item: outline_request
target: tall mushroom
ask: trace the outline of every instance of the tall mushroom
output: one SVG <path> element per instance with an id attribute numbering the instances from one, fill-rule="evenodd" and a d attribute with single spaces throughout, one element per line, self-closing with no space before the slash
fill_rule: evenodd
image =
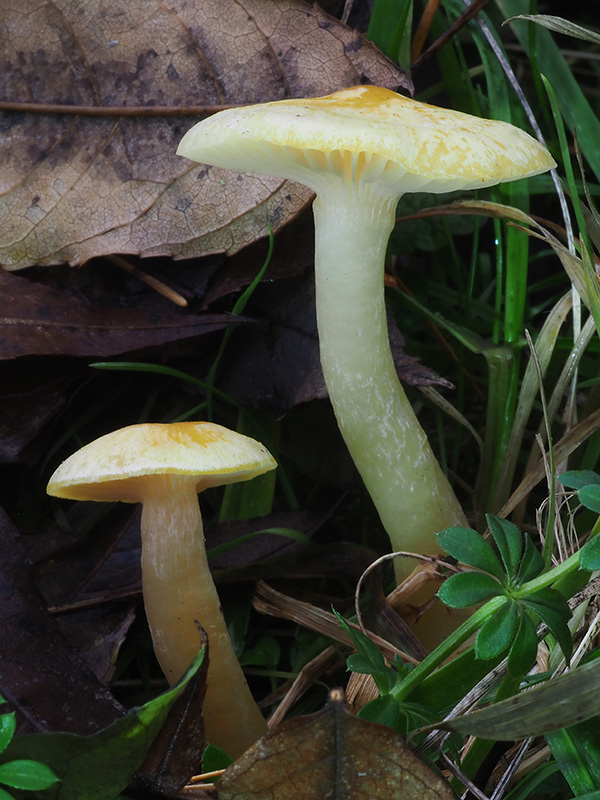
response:
<path id="1" fill-rule="evenodd" d="M 141 533 L 142 545 L 142 580 L 145 609 L 157 659 L 170 685 L 174 684 L 187 669 L 200 647 L 199 625 L 206 632 L 209 644 L 209 663 L 206 694 L 203 710 L 207 740 L 236 757 L 266 732 L 266 723 L 251 694 L 231 643 L 207 560 L 201 516 L 197 494 L 207 488 L 250 479 L 276 467 L 276 463 L 264 446 L 250 438 L 209 422 L 185 422 L 169 424 L 145 424 L 133 425 L 105 435 L 85 446 L 61 464 L 50 479 L 47 490 L 53 496 L 79 500 L 142 503 Z"/>
<path id="2" fill-rule="evenodd" d="M 447 527 L 466 524 L 463 511 L 437 461 L 397 377 L 388 340 L 383 279 L 385 253 L 400 196 L 408 192 L 442 192 L 480 188 L 541 173 L 555 165 L 548 151 L 528 134 L 507 123 L 487 120 L 421 103 L 379 87 L 359 86 L 318 98 L 286 100 L 222 111 L 200 122 L 185 134 L 176 152 L 192 160 L 225 168 L 292 179 L 314 190 L 316 306 L 322 369 L 340 430 L 395 549 L 434 554 L 438 549 L 435 533 Z M 398 563 L 396 576 L 403 577 L 409 568 Z"/>

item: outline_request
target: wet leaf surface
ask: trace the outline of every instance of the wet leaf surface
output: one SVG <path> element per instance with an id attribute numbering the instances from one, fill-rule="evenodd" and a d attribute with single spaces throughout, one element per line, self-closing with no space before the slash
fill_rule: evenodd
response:
<path id="1" fill-rule="evenodd" d="M 18 460 L 26 447 L 36 436 L 44 426 L 60 409 L 64 402 L 64 385 L 60 381 L 52 379 L 48 381 L 43 381 L 35 388 L 24 388 L 20 391 L 11 391 L 7 381 L 2 381 L 6 394 L 0 394 L 0 463 L 10 464 Z"/>
<path id="2" fill-rule="evenodd" d="M 8 700 L 15 711 L 21 730 L 54 731 L 58 730 L 87 734 L 113 722 L 123 714 L 123 710 L 106 687 L 99 682 L 90 669 L 64 639 L 55 620 L 50 616 L 34 582 L 29 563 L 17 532 L 4 513 L 0 511 L 0 608 L 2 612 L 2 624 L 0 628 L 0 693 Z"/>
<path id="3" fill-rule="evenodd" d="M 322 94 L 366 81 L 394 88 L 408 83 L 405 76 L 359 34 L 303 0 L 166 0 L 135 0 L 124 5 L 117 0 L 41 2 L 1 0 L 0 5 L 0 100 L 88 107 L 195 106 L 249 103 Z M 34 264 L 82 263 L 96 255 L 115 253 L 191 257 L 213 252 L 234 252 L 267 232 L 267 223 L 278 229 L 298 213 L 312 198 L 307 188 L 273 178 L 242 176 L 196 165 L 175 155 L 176 143 L 197 118 L 176 114 L 159 118 L 127 114 L 119 116 L 43 115 L 11 110 L 1 114 L 0 225 L 3 231 L 0 263 L 10 270 Z"/>
<path id="4" fill-rule="evenodd" d="M 342 797 L 346 800 L 361 800 L 366 797 L 380 800 L 452 800 L 454 794 L 444 780 L 417 758 L 394 730 L 356 718 L 347 708 L 341 690 L 333 690 L 326 708 L 314 714 L 290 720 L 271 731 L 228 769 L 217 784 L 219 800 L 331 800 Z"/>

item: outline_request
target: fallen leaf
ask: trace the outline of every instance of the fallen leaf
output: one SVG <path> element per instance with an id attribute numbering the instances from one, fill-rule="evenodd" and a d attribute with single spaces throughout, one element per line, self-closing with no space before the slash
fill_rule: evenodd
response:
<path id="1" fill-rule="evenodd" d="M 411 85 L 408 77 L 359 34 L 304 0 L 141 0 L 54 0 L 0 0 L 0 100 L 14 104 L 0 117 L 0 224 L 2 231 L 0 262 L 10 271 L 34 264 L 82 263 L 100 254 L 121 253 L 191 257 L 213 252 L 234 252 L 267 232 L 269 222 L 276 231 L 299 212 L 313 197 L 307 188 L 275 178 L 240 175 L 196 165 L 174 154 L 179 139 L 199 117 L 184 115 L 180 109 L 244 103 L 323 94 L 366 81 L 393 88 Z M 53 104 L 56 112 L 43 116 L 31 112 L 34 104 Z M 156 114 L 167 105 L 167 116 L 142 116 L 141 107 Z"/>
<path id="2" fill-rule="evenodd" d="M 136 617 L 137 596 L 131 599 L 125 599 L 118 603 L 114 602 L 106 607 L 101 605 L 80 610 L 75 613 L 65 613 L 56 617 L 62 635 L 67 641 L 85 661 L 102 685 L 108 686 L 115 674 L 116 658 Z"/>
<path id="3" fill-rule="evenodd" d="M 310 274 L 304 277 L 261 285 L 252 300 L 251 314 L 263 324 L 253 326 L 255 330 L 247 329 L 244 336 L 232 336 L 227 348 L 220 388 L 245 406 L 272 409 L 281 412 L 287 411 L 299 404 L 328 397 L 320 364 L 314 297 L 314 276 Z"/>
<path id="4" fill-rule="evenodd" d="M 172 305 L 154 313 L 140 309 L 108 308 L 94 304 L 65 292 L 0 270 L 0 293 L 3 298 L 3 309 L 0 318 L 0 360 L 17 358 L 26 355 L 59 355 L 108 357 L 194 337 L 248 321 L 243 318 L 225 314 L 193 314 Z"/>
<path id="5" fill-rule="evenodd" d="M 178 684 L 141 707 L 133 709 L 110 725 L 89 736 L 81 736 L 70 733 L 31 734 L 14 738 L 9 746 L 0 756 L 1 761 L 23 758 L 38 760 L 50 766 L 61 781 L 45 792 L 43 796 L 57 800 L 113 800 L 130 782 L 135 772 L 139 768 L 174 704 L 197 674 L 201 683 L 205 650 L 202 648 L 187 672 Z"/>
<path id="6" fill-rule="evenodd" d="M 340 797 L 346 800 L 362 800 L 366 797 L 378 800 L 452 800 L 455 796 L 447 783 L 413 754 L 399 734 L 389 728 L 357 718 L 347 709 L 342 690 L 332 690 L 326 709 L 314 714 L 293 719 L 276 727 L 254 745 L 226 771 L 217 784 L 219 800 L 333 800 Z"/>
<path id="7" fill-rule="evenodd" d="M 65 533 L 52 524 L 46 534 L 39 533 L 22 537 L 30 557 L 36 564 L 36 585 L 43 596 L 65 639 L 79 653 L 102 683 L 108 685 L 114 674 L 116 657 L 141 604 L 142 592 L 141 584 L 139 518 L 137 510 L 127 516 L 113 513 L 89 537 L 78 535 L 89 521 L 91 503 L 74 505 L 69 511 L 70 533 Z"/>
<path id="8" fill-rule="evenodd" d="M 47 422 L 57 413 L 64 403 L 64 382 L 57 380 L 44 381 L 37 387 L 23 390 L 19 387 L 13 387 L 14 391 L 8 391 L 12 384 L 3 376 L 2 384 L 7 393 L 0 395 L 0 464 L 9 464 L 17 461 L 26 447 L 36 436 Z"/>
<path id="9" fill-rule="evenodd" d="M 19 725 L 29 730 L 48 731 L 60 730 L 88 734 L 122 717 L 123 710 L 110 693 L 96 678 L 88 667 L 62 637 L 55 620 L 51 618 L 35 586 L 27 559 L 18 533 L 0 509 L 0 606 L 2 618 L 0 629 L 0 694 L 6 698 L 16 712 Z"/>

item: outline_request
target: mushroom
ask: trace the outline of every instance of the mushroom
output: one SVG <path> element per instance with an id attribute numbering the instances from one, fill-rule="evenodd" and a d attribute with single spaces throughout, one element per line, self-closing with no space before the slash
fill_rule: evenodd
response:
<path id="1" fill-rule="evenodd" d="M 173 685 L 186 671 L 201 646 L 200 626 L 208 636 L 209 664 L 203 713 L 207 740 L 236 757 L 266 732 L 266 723 L 252 696 L 232 646 L 208 564 L 197 494 L 207 488 L 250 479 L 276 467 L 276 463 L 265 447 L 253 439 L 208 422 L 182 422 L 170 424 L 140 424 L 126 427 L 103 436 L 80 449 L 60 465 L 50 479 L 47 490 L 52 496 L 79 500 L 142 503 L 141 529 L 143 598 L 156 656 L 169 684 Z"/>
<path id="2" fill-rule="evenodd" d="M 198 123 L 185 134 L 176 152 L 194 161 L 225 168 L 292 179 L 314 190 L 316 307 L 321 361 L 326 385 L 342 435 L 395 549 L 430 554 L 439 551 L 435 534 L 444 528 L 466 524 L 464 513 L 436 459 L 398 379 L 389 344 L 386 320 L 383 273 L 386 248 L 394 224 L 398 200 L 404 193 L 423 191 L 438 193 L 479 188 L 544 172 L 556 165 L 545 148 L 526 133 L 508 123 L 487 120 L 421 103 L 380 87 L 358 86 L 318 98 L 286 100 L 225 110 Z M 395 568 L 398 580 L 411 571 L 400 561 Z"/>

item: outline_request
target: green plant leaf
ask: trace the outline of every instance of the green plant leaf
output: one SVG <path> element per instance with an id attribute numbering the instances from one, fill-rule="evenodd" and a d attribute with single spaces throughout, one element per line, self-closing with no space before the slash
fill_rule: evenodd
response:
<path id="1" fill-rule="evenodd" d="M 484 660 L 494 659 L 504 653 L 514 640 L 519 624 L 519 608 L 516 602 L 507 600 L 482 626 L 477 636 L 475 644 L 475 651 L 477 658 Z"/>
<path id="2" fill-rule="evenodd" d="M 507 520 L 491 515 L 486 515 L 486 519 L 492 535 L 501 557 L 507 574 L 510 579 L 514 578 L 517 572 L 521 559 L 523 551 L 523 535 L 513 523 Z"/>
<path id="3" fill-rule="evenodd" d="M 245 650 L 240 658 L 240 663 L 244 666 L 259 666 L 271 669 L 276 669 L 281 656 L 281 647 L 277 639 L 271 636 L 262 636 L 254 646 Z"/>
<path id="4" fill-rule="evenodd" d="M 595 791 L 581 795 L 578 794 L 576 797 L 576 800 L 600 800 L 600 790 Z"/>
<path id="5" fill-rule="evenodd" d="M 222 749 L 214 745 L 208 744 L 205 748 L 202 757 L 202 768 L 203 772 L 213 772 L 213 771 L 225 769 L 233 763 L 232 758 Z"/>
<path id="6" fill-rule="evenodd" d="M 182 680 L 175 686 L 143 706 L 132 711 L 106 728 L 91 736 L 80 736 L 68 733 L 56 733 L 34 734 L 15 737 L 3 755 L 2 761 L 24 758 L 32 758 L 48 765 L 58 777 L 60 782 L 46 790 L 44 797 L 54 800 L 112 800 L 129 784 L 134 773 L 143 762 L 150 746 L 163 723 L 171 706 L 200 667 L 206 650 L 202 648 Z"/>
<path id="7" fill-rule="evenodd" d="M 493 575 L 501 581 L 504 580 L 504 574 L 500 563 L 489 543 L 477 532 L 469 528 L 453 527 L 440 532 L 437 536 L 439 544 L 447 553 L 463 563 Z"/>
<path id="8" fill-rule="evenodd" d="M 533 614 L 538 616 L 556 639 L 565 657 L 568 664 L 573 650 L 573 644 L 570 630 L 563 614 L 551 607 L 543 603 L 528 598 L 522 601 Z"/>
<path id="9" fill-rule="evenodd" d="M 390 689 L 390 677 L 391 673 L 385 662 L 383 655 L 373 641 L 360 631 L 350 626 L 347 622 L 334 608 L 333 610 L 341 625 L 350 637 L 358 653 L 349 656 L 347 664 L 349 670 L 372 675 L 380 694 L 387 694 Z M 350 664 L 351 660 L 359 669 L 355 669 Z"/>
<path id="10" fill-rule="evenodd" d="M 567 471 L 558 477 L 559 482 L 565 487 L 577 490 L 589 485 L 600 485 L 600 475 L 595 472 L 588 470 L 570 470 L 572 471 Z"/>
<path id="11" fill-rule="evenodd" d="M 528 800 L 533 797 L 542 797 L 541 791 L 536 792 L 537 787 L 549 780 L 559 771 L 558 765 L 552 761 L 533 768 L 529 773 L 522 778 L 514 788 L 505 796 L 504 800 Z M 582 800 L 582 798 L 577 799 Z"/>
<path id="12" fill-rule="evenodd" d="M 600 536 L 597 535 L 583 546 L 580 552 L 580 567 L 591 571 L 600 570 Z"/>
<path id="13" fill-rule="evenodd" d="M 347 630 L 352 639 L 354 644 L 357 649 L 359 654 L 369 663 L 371 672 L 385 671 L 386 667 L 384 659 L 382 654 L 375 644 L 363 633 L 348 626 Z"/>
<path id="14" fill-rule="evenodd" d="M 546 740 L 554 757 L 559 765 L 575 796 L 579 798 L 589 792 L 600 789 L 600 747 L 599 724 L 600 720 L 596 717 L 575 725 L 547 733 Z"/>
<path id="15" fill-rule="evenodd" d="M 386 725 L 405 735 L 411 731 L 434 722 L 436 715 L 432 714 L 430 710 L 417 703 L 405 702 L 400 703 L 391 695 L 384 695 L 369 702 L 358 711 L 357 716 L 362 719 Z"/>
<path id="16" fill-rule="evenodd" d="M 384 666 L 382 663 L 381 668 L 376 668 L 372 660 L 368 656 L 361 652 L 350 654 L 347 659 L 347 670 L 361 674 L 379 674 L 383 673 Z"/>
<path id="17" fill-rule="evenodd" d="M 4 784 L 16 789 L 32 791 L 44 790 L 56 783 L 59 779 L 49 767 L 40 762 L 27 759 L 21 759 L 8 762 L 0 765 L 0 783 Z"/>
<path id="18" fill-rule="evenodd" d="M 545 587 L 534 592 L 526 597 L 527 601 L 535 602 L 536 604 L 545 606 L 550 610 L 557 614 L 565 621 L 569 620 L 572 616 L 572 612 L 564 596 L 557 590 L 549 587 Z"/>
<path id="19" fill-rule="evenodd" d="M 13 737 L 16 729 L 16 721 L 14 712 L 13 712 L 0 715 L 0 753 L 4 751 Z"/>
<path id="20" fill-rule="evenodd" d="M 600 513 L 600 485 L 588 485 L 581 488 L 578 492 L 579 499 L 584 506 L 596 513 Z"/>
<path id="21" fill-rule="evenodd" d="M 502 593 L 502 587 L 496 579 L 485 573 L 474 572 L 465 572 L 450 576 L 442 585 L 438 591 L 438 596 L 444 604 L 452 608 L 465 608 L 485 601 Z"/>
<path id="22" fill-rule="evenodd" d="M 518 676 L 525 675 L 534 664 L 537 656 L 538 642 L 536 628 L 527 612 L 523 611 L 519 616 L 519 623 L 510 652 L 508 656 L 508 666 L 510 673 L 514 676 Z"/>
<path id="23" fill-rule="evenodd" d="M 517 575 L 519 584 L 528 582 L 538 576 L 543 570 L 545 565 L 543 557 L 528 534 L 524 534 L 524 551 L 518 571 Z"/>
<path id="24" fill-rule="evenodd" d="M 379 697 L 365 704 L 360 710 L 357 715 L 359 718 L 387 726 L 396 730 L 403 730 L 402 722 L 405 716 L 401 713 L 401 707 L 397 700 L 388 694 Z"/>

